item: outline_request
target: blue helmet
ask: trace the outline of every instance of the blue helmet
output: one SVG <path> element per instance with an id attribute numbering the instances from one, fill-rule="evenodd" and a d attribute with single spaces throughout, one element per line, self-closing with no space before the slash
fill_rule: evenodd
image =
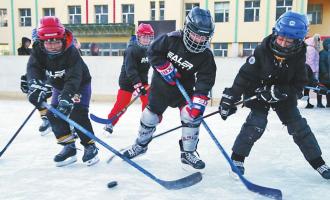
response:
<path id="1" fill-rule="evenodd" d="M 215 25 L 214 24 L 213 20 L 209 11 L 207 10 L 202 9 L 198 7 L 194 7 L 188 14 L 186 17 L 183 32 L 183 40 L 184 44 L 188 51 L 189 51 L 193 53 L 200 53 L 204 51 L 209 45 L 214 32 Z M 195 39 L 193 39 L 197 37 L 198 38 L 202 38 L 201 42 Z"/>
<path id="2" fill-rule="evenodd" d="M 295 54 L 301 50 L 304 44 L 304 39 L 308 31 L 308 26 L 309 24 L 306 16 L 305 15 L 290 11 L 288 11 L 281 15 L 276 22 L 275 26 L 273 29 L 273 35 L 271 47 L 275 54 L 276 54 L 281 57 L 286 57 Z M 290 39 L 294 39 L 294 43 L 292 46 L 288 47 L 282 47 L 276 43 L 276 37 L 279 36 L 285 37 Z"/>

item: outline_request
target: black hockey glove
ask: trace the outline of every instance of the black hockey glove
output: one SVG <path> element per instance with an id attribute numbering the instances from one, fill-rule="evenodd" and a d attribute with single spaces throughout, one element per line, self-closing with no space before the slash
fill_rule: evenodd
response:
<path id="1" fill-rule="evenodd" d="M 142 95 L 146 95 L 147 93 L 147 91 L 141 82 L 138 83 L 133 86 L 137 93 Z"/>
<path id="2" fill-rule="evenodd" d="M 281 87 L 274 85 L 270 85 L 272 86 L 266 86 L 256 89 L 255 92 L 258 99 L 264 101 L 268 103 L 274 103 L 287 99 L 288 95 Z"/>
<path id="3" fill-rule="evenodd" d="M 227 119 L 227 117 L 233 114 L 237 111 L 237 107 L 233 104 L 238 101 L 239 101 L 239 98 L 235 97 L 232 92 L 230 88 L 225 88 L 225 89 L 223 92 L 222 98 L 221 98 L 219 106 L 219 112 L 221 116 L 222 119 L 225 120 Z"/>
<path id="4" fill-rule="evenodd" d="M 29 84 L 28 98 L 31 103 L 39 109 L 40 107 L 41 109 L 41 104 L 44 102 L 46 102 L 46 98 L 47 96 L 46 91 L 48 91 L 48 89 L 41 80 L 33 79 L 29 81 L 28 86 Z"/>
<path id="5" fill-rule="evenodd" d="M 57 107 L 58 111 L 59 111 L 63 114 L 67 116 L 69 116 L 71 113 L 73 109 L 74 105 L 73 101 L 69 98 L 61 98 L 61 96 L 59 96 L 59 103 Z"/>
<path id="6" fill-rule="evenodd" d="M 29 89 L 28 86 L 26 75 L 22 75 L 20 79 L 20 88 L 23 93 L 27 94 Z"/>

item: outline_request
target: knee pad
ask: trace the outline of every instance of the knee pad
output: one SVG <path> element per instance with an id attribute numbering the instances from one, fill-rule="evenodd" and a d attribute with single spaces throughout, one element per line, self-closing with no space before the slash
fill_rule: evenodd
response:
<path id="1" fill-rule="evenodd" d="M 253 143 L 259 139 L 262 135 L 264 132 L 268 122 L 267 119 L 267 115 L 251 112 L 248 117 L 246 121 L 243 125 L 241 132 L 244 132 L 245 137 L 246 135 L 246 140 L 251 142 L 252 143 Z"/>
<path id="2" fill-rule="evenodd" d="M 287 123 L 287 127 L 288 133 L 294 137 L 295 138 L 302 138 L 309 134 L 311 131 L 310 127 L 309 127 L 305 118 L 303 118 L 293 121 Z"/>
<path id="3" fill-rule="evenodd" d="M 152 134 L 155 132 L 156 128 L 156 127 L 159 123 L 161 119 L 162 118 L 148 109 L 150 108 L 146 108 L 143 112 L 140 120 L 140 124 L 138 137 L 137 142 L 144 145 L 150 142 L 152 137 Z"/>
<path id="4" fill-rule="evenodd" d="M 200 121 L 195 121 L 194 118 L 192 118 L 189 114 L 187 110 L 188 105 L 186 105 L 180 110 L 180 114 L 181 122 L 183 126 L 183 127 L 187 127 L 196 128 L 200 126 L 201 121 L 199 120 Z"/>

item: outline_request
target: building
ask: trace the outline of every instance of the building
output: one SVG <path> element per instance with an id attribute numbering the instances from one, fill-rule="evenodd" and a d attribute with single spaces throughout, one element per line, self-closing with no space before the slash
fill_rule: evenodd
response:
<path id="1" fill-rule="evenodd" d="M 330 2 L 321 0 L 198 0 L 92 0 L 24 0 L 2 0 L 0 6 L 0 55 L 8 54 L 15 55 L 17 49 L 21 44 L 20 38 L 24 36 L 30 37 L 32 29 L 37 26 L 40 16 L 57 16 L 67 28 L 73 31 L 76 38 L 81 42 L 84 55 L 90 55 L 89 49 L 90 43 L 95 43 L 99 46 L 101 55 L 122 55 L 131 34 L 135 33 L 135 28 L 140 21 L 155 21 L 161 24 L 166 22 L 172 24 L 175 30 L 183 27 L 186 14 L 195 6 L 209 9 L 215 21 L 215 32 L 211 46 L 216 56 L 234 57 L 250 55 L 261 39 L 272 32 L 272 27 L 278 17 L 284 12 L 291 10 L 306 14 L 311 22 L 309 36 L 318 33 L 325 37 L 330 36 Z"/>

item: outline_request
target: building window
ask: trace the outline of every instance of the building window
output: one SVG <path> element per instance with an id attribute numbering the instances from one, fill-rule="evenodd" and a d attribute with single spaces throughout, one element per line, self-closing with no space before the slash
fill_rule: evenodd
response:
<path id="1" fill-rule="evenodd" d="M 260 2 L 260 1 L 261 0 L 248 0 L 250 1 L 245 1 L 244 16 L 244 22 L 250 22 L 259 21 Z"/>
<path id="2" fill-rule="evenodd" d="M 123 56 L 124 52 L 127 47 L 127 43 L 96 43 L 99 49 L 99 56 Z M 81 47 L 82 55 L 85 56 L 89 56 L 91 55 L 90 48 L 90 43 L 81 43 Z"/>
<path id="3" fill-rule="evenodd" d="M 134 24 L 134 4 L 123 4 L 122 7 L 122 22 L 125 23 Z"/>
<path id="4" fill-rule="evenodd" d="M 31 26 L 31 9 L 19 9 L 20 17 L 20 26 Z"/>
<path id="5" fill-rule="evenodd" d="M 228 55 L 228 43 L 214 43 L 213 46 L 213 50 L 214 56 L 216 56 L 227 57 Z"/>
<path id="6" fill-rule="evenodd" d="M 107 24 L 108 22 L 108 5 L 95 5 L 95 23 L 100 24 Z"/>
<path id="7" fill-rule="evenodd" d="M 321 4 L 312 4 L 308 5 L 307 11 L 307 15 L 310 22 L 310 24 L 322 24 L 322 16 L 323 8 Z"/>
<path id="8" fill-rule="evenodd" d="M 248 42 L 245 42 L 247 43 L 243 43 L 243 56 L 249 56 L 253 54 L 254 50 L 258 44 L 259 43 L 250 42 L 252 43 Z"/>
<path id="9" fill-rule="evenodd" d="M 185 16 L 187 16 L 191 9 L 195 7 L 199 7 L 201 5 L 198 3 L 185 3 Z"/>
<path id="10" fill-rule="evenodd" d="M 69 12 L 69 24 L 81 24 L 81 6 L 68 6 Z"/>
<path id="11" fill-rule="evenodd" d="M 164 20 L 165 18 L 165 2 L 163 1 L 159 1 L 159 12 L 160 10 L 159 20 Z"/>
<path id="12" fill-rule="evenodd" d="M 0 9 L 0 27 L 6 27 L 8 26 L 7 9 Z"/>
<path id="13" fill-rule="evenodd" d="M 156 10 L 155 1 L 151 1 L 150 4 L 150 20 L 156 20 Z"/>
<path id="14" fill-rule="evenodd" d="M 229 20 L 229 2 L 216 2 L 215 5 L 215 22 L 228 22 Z"/>
<path id="15" fill-rule="evenodd" d="M 284 13 L 288 11 L 292 10 L 292 0 L 277 0 L 276 5 L 276 20 Z"/>
<path id="16" fill-rule="evenodd" d="M 46 16 L 55 16 L 55 8 L 43 8 L 43 15 Z"/>

